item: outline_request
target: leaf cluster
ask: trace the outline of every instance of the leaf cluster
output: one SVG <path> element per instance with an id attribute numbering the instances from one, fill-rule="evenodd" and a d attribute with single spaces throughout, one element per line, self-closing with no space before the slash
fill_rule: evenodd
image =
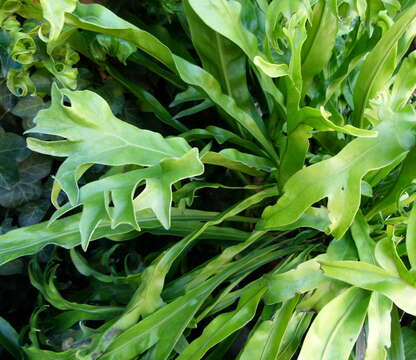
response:
<path id="1" fill-rule="evenodd" d="M 415 356 L 416 314 L 416 187 L 416 116 L 413 97 L 416 87 L 416 3 L 404 0 L 165 0 L 155 1 L 0 0 L 0 101 L 3 111 L 0 133 L 0 202 L 1 208 L 0 263 L 0 355 L 29 360 L 60 359 L 77 360 L 318 359 L 411 359 Z"/>

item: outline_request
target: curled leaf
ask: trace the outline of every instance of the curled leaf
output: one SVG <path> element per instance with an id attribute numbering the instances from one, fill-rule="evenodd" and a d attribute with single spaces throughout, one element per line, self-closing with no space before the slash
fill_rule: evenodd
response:
<path id="1" fill-rule="evenodd" d="M 254 64 L 262 71 L 268 76 L 272 78 L 276 78 L 288 75 L 288 66 L 285 64 L 274 64 L 269 62 L 265 60 L 260 56 L 256 56 L 254 59 Z"/>
<path id="2" fill-rule="evenodd" d="M 35 86 L 32 80 L 28 71 L 24 70 L 19 70 L 9 69 L 7 76 L 7 86 L 12 94 L 16 96 L 25 96 L 34 94 L 36 90 Z"/>
<path id="3" fill-rule="evenodd" d="M 34 60 L 33 56 L 36 51 L 36 47 L 34 39 L 29 35 L 25 33 L 19 32 L 13 32 L 11 35 L 11 42 L 9 51 L 11 56 L 13 60 L 22 64 L 31 64 Z"/>

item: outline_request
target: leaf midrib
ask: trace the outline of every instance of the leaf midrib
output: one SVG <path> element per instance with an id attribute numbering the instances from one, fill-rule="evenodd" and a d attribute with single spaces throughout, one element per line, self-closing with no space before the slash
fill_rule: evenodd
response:
<path id="1" fill-rule="evenodd" d="M 373 150 L 381 145 L 385 142 L 385 137 L 379 135 L 378 141 L 364 152 L 360 153 L 360 155 L 351 160 L 342 168 L 338 170 L 336 174 L 333 175 L 333 177 L 340 177 L 349 169 L 354 167 L 357 162 L 358 162 L 369 153 L 375 151 Z M 282 207 L 277 211 L 280 213 L 292 205 L 291 202 L 284 207 Z M 304 187 L 301 192 L 299 192 L 298 196 L 306 192 L 311 190 L 310 188 Z M 388 164 L 380 167 L 379 168 L 383 168 L 395 160 L 399 154 L 394 159 L 390 160 Z M 327 198 L 330 192 L 328 189 L 327 194 L 320 198 L 321 199 Z M 298 220 L 303 213 L 301 213 L 294 221 Z M 370 168 L 368 171 L 370 171 L 378 168 Z M 289 224 L 285 223 L 280 225 L 284 226 Z M 397 134 L 394 134 L 396 139 L 398 139 Z M 334 158 L 332 158 L 324 161 L 329 161 Z M 277 215 L 273 214 L 269 218 Z M 407 150 L 403 149 L 402 148 L 403 152 L 401 154 Z M 331 187 L 332 189 L 333 184 L 332 182 Z M 320 200 L 315 200 L 318 201 Z"/>
<path id="2" fill-rule="evenodd" d="M 253 302 L 253 298 L 248 298 L 241 304 L 239 303 L 236 310 L 231 313 L 225 313 L 222 315 L 232 315 L 227 318 L 227 324 L 223 325 L 227 329 L 231 322 L 242 313 L 243 315 L 247 315 L 247 317 L 251 317 L 249 319 L 245 318 L 241 321 L 245 322 L 234 331 L 239 329 L 249 322 L 253 317 L 256 314 L 251 312 L 248 314 L 244 314 L 247 310 L 246 307 L 250 309 L 251 302 Z M 218 331 L 220 333 L 225 329 L 218 329 L 215 332 L 211 333 L 206 341 L 201 344 L 190 354 L 184 359 L 193 359 L 193 356 L 202 350 L 203 352 L 208 343 L 208 347 L 209 345 L 214 338 L 218 335 Z M 254 300 L 253 307 L 257 302 L 256 310 L 261 299 L 261 298 Z M 258 290 L 264 292 L 266 288 L 262 288 L 264 289 Z M 217 316 L 214 320 L 219 318 Z M 201 337 L 204 335 L 202 333 Z M 197 341 L 198 339 L 194 340 Z M 191 346 L 192 344 L 188 345 Z M 241 320 L 242 319 L 236 319 Z M 212 345 L 213 346 L 216 344 Z"/>
<path id="3" fill-rule="evenodd" d="M 40 238 L 40 240 L 31 243 L 27 245 L 20 246 L 17 248 L 2 250 L 1 255 L 8 254 L 6 253 L 11 253 L 29 248 L 33 246 L 35 247 L 40 245 L 43 243 L 48 244 L 50 239 L 51 240 L 57 237 L 55 233 L 54 235 L 50 235 L 45 237 Z M 59 237 L 63 237 L 69 235 L 79 232 L 79 228 L 77 227 L 72 230 L 64 232 L 59 232 Z M 179 220 L 189 220 L 192 214 L 186 214 L 173 216 L 172 215 L 172 219 Z M 158 219 L 155 217 L 141 217 L 141 222 L 151 221 L 155 221 Z M 103 228 L 111 226 L 110 222 L 103 222 L 96 228 Z M 127 233 L 129 230 L 122 232 L 118 232 L 114 228 L 112 235 L 123 234 Z M 220 213 L 213 213 L 212 214 L 208 214 L 205 216 L 215 217 Z M 194 221 L 198 221 L 198 215 Z M 0 260 L 0 265 L 3 264 Z M 229 220 L 233 218 L 227 219 Z"/>
<path id="4" fill-rule="evenodd" d="M 231 96 L 232 92 L 230 81 L 226 70 L 226 65 L 222 40 L 219 33 L 215 31 L 214 30 L 215 34 L 216 43 L 220 59 L 221 69 L 225 83 L 227 94 Z"/>
<path id="5" fill-rule="evenodd" d="M 310 45 L 307 50 L 307 54 L 302 62 L 302 64 L 306 64 L 308 61 L 308 59 L 313 51 L 315 42 L 321 32 L 321 29 L 323 32 L 322 22 L 327 10 L 327 3 L 326 1 L 322 10 L 321 8 L 318 24 L 319 25 L 317 30 L 313 32 L 313 37 L 311 40 Z"/>
<path id="6" fill-rule="evenodd" d="M 338 329 L 342 327 L 344 319 L 350 314 L 353 309 L 357 304 L 357 297 L 354 297 L 352 303 L 348 304 L 347 308 L 346 310 L 338 321 L 337 321 L 335 326 L 333 327 L 321 353 L 321 359 L 327 359 L 326 355 L 329 344 L 336 335 Z M 332 358 L 330 354 L 328 359 Z"/>

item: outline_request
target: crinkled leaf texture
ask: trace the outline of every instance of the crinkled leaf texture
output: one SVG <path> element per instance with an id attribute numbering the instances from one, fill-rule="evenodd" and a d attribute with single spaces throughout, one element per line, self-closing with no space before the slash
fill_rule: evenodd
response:
<path id="1" fill-rule="evenodd" d="M 45 141 L 32 138 L 28 138 L 28 145 L 32 150 L 55 156 L 68 156 L 57 172 L 55 179 L 57 183 L 68 195 L 69 203 L 58 209 L 52 221 L 77 206 L 84 205 L 80 225 L 83 247 L 86 247 L 94 231 L 101 221 L 110 220 L 113 228 L 121 224 L 129 224 L 138 229 L 135 215 L 135 211 L 151 208 L 165 229 L 170 227 L 171 185 L 179 180 L 202 174 L 203 168 L 197 149 L 192 149 L 183 138 L 163 138 L 160 134 L 135 127 L 120 120 L 113 115 L 107 103 L 98 95 L 89 91 L 70 91 L 53 86 L 52 103 L 49 109 L 41 111 L 35 119 L 36 127 L 29 131 L 63 137 L 67 140 Z M 76 181 L 88 167 L 94 163 L 99 164 L 117 166 L 134 164 L 149 167 L 106 177 L 86 185 L 80 191 Z M 146 188 L 134 200 L 134 193 L 138 185 L 145 181 Z"/>
<path id="2" fill-rule="evenodd" d="M 302 169 L 293 175 L 284 186 L 284 194 L 275 205 L 265 209 L 262 219 L 258 225 L 258 230 L 268 230 L 277 228 L 294 222 L 311 206 L 324 198 L 328 198 L 328 207 L 330 223 L 329 230 L 337 238 L 341 238 L 349 228 L 359 208 L 361 193 L 361 180 L 369 171 L 386 167 L 408 151 L 414 144 L 414 136 L 412 132 L 415 122 L 414 112 L 393 112 L 385 107 L 380 107 L 378 112 L 381 122 L 373 129 L 379 133 L 377 137 L 355 139 L 346 146 L 334 157 Z"/>

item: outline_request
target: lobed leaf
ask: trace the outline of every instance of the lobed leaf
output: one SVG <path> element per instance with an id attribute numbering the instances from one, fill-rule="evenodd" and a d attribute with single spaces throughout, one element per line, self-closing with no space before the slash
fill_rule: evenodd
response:
<path id="1" fill-rule="evenodd" d="M 192 148 L 181 138 L 172 138 L 164 139 L 160 134 L 146 130 L 141 129 L 117 119 L 111 112 L 110 108 L 103 98 L 90 91 L 71 91 L 53 86 L 51 106 L 47 109 L 40 111 L 35 119 L 36 126 L 27 132 L 32 133 L 40 133 L 62 137 L 67 140 L 47 141 L 32 138 L 28 139 L 28 145 L 32 150 L 50 155 L 67 157 L 57 172 L 55 179 L 67 194 L 71 204 L 76 205 L 79 199 L 79 190 L 76 181 L 79 174 L 86 170 L 85 165 L 96 163 L 99 164 L 117 166 L 131 164 L 146 166 L 156 165 L 166 158 L 181 157 Z M 66 98 L 71 104 L 65 103 Z M 57 117 L 60 121 L 56 122 Z"/>
<path id="2" fill-rule="evenodd" d="M 410 113 L 394 113 L 384 108 L 379 113 L 382 122 L 374 128 L 379 134 L 376 138 L 361 138 L 353 140 L 340 151 L 336 156 L 305 168 L 299 171 L 288 180 L 284 187 L 284 193 L 276 205 L 266 208 L 260 222 L 257 227 L 260 230 L 268 230 L 295 222 L 310 206 L 327 196 L 331 233 L 337 238 L 341 238 L 353 221 L 360 205 L 361 180 L 365 174 L 372 170 L 386 167 L 404 154 L 408 152 L 414 141 L 411 131 L 414 119 Z"/>
<path id="3" fill-rule="evenodd" d="M 325 277 L 320 269 L 319 263 L 315 260 L 310 260 L 301 264 L 295 269 L 286 272 L 274 274 L 267 276 L 266 279 L 268 286 L 268 290 L 265 296 L 265 302 L 268 304 L 272 304 L 287 301 L 297 294 L 307 292 L 315 289 L 325 281 Z"/>
<path id="4" fill-rule="evenodd" d="M 220 83 L 209 73 L 201 68 L 175 55 L 163 44 L 155 37 L 149 33 L 136 27 L 118 17 L 104 7 L 95 4 L 91 5 L 83 5 L 79 4 L 75 12 L 66 16 L 70 23 L 83 29 L 116 36 L 126 40 L 151 55 L 178 74 L 183 81 L 188 84 L 202 90 L 209 98 L 257 139 L 270 156 L 277 161 L 277 154 L 263 130 L 250 114 L 243 111 L 236 103 L 233 98 L 223 93 Z"/>

